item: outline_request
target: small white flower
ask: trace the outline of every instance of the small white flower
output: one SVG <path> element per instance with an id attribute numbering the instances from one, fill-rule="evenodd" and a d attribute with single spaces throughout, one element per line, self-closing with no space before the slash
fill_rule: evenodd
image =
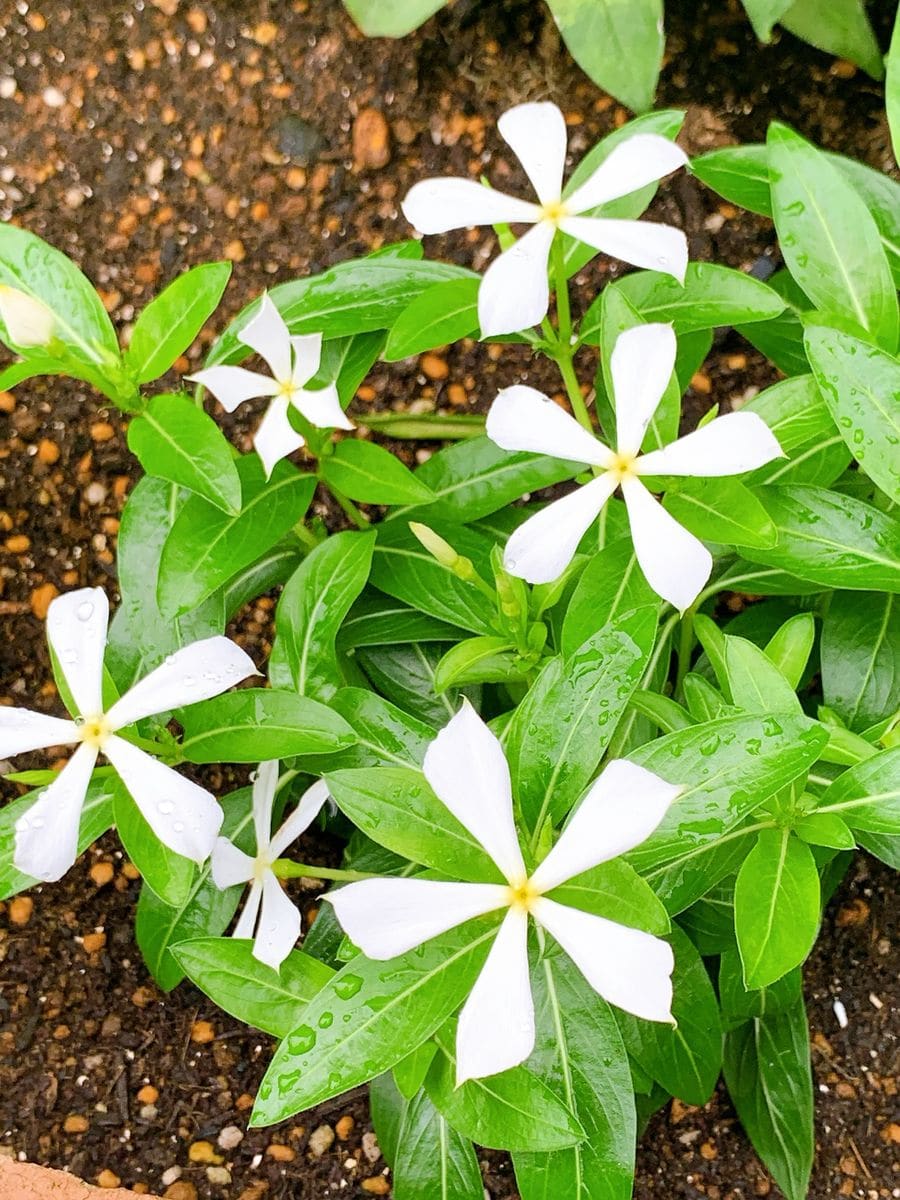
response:
<path id="1" fill-rule="evenodd" d="M 52 339 L 55 332 L 56 320 L 51 310 L 40 300 L 20 290 L 0 283 L 0 317 L 6 329 L 9 339 L 15 347 L 24 348 L 46 346 Z"/>
<path id="2" fill-rule="evenodd" d="M 617 449 L 613 451 L 538 390 L 520 385 L 501 390 L 488 413 L 486 435 L 503 449 L 538 453 L 583 463 L 601 469 L 596 479 L 548 505 L 516 529 L 506 546 L 503 562 L 507 570 L 533 584 L 556 580 L 571 560 L 581 539 L 619 485 L 626 504 L 637 559 L 652 589 L 681 612 L 692 604 L 709 577 L 713 559 L 703 543 L 685 529 L 655 500 L 638 476 L 728 476 L 754 469 L 783 454 L 779 443 L 759 415 L 733 412 L 717 419 L 661 449 L 640 455 L 640 449 L 648 426 L 660 402 L 674 368 L 677 346 L 672 327 L 664 324 L 646 324 L 623 332 L 616 341 L 610 360 L 617 428 Z"/>
<path id="3" fill-rule="evenodd" d="M 547 267 L 551 245 L 558 229 L 601 252 L 636 266 L 662 271 L 683 282 L 687 263 L 687 243 L 682 230 L 654 223 L 582 215 L 658 180 L 689 161 L 678 145 L 657 134 L 637 133 L 615 147 L 603 163 L 569 197 L 562 196 L 567 140 L 564 116 L 556 105 L 547 102 L 520 104 L 505 112 L 498 121 L 498 130 L 519 159 L 538 196 L 539 204 L 515 198 L 471 180 L 456 178 L 427 179 L 413 186 L 401 206 L 408 221 L 423 234 L 437 234 L 460 228 L 501 223 L 530 224 L 535 227 L 495 260 L 483 277 L 478 296 L 479 323 L 483 337 L 519 332 L 541 322 L 548 310 L 549 294 Z"/>
<path id="4" fill-rule="evenodd" d="M 220 365 L 201 370 L 187 378 L 209 389 L 229 413 L 249 399 L 269 396 L 273 398 L 254 436 L 254 445 L 269 477 L 277 462 L 305 444 L 305 439 L 289 424 L 288 411 L 292 404 L 311 425 L 321 428 L 353 429 L 353 425 L 342 410 L 334 382 L 319 390 L 307 390 L 304 386 L 318 371 L 321 359 L 322 334 L 292 336 L 274 303 L 264 293 L 257 315 L 240 331 L 239 340 L 262 357 L 272 372 L 272 377 L 237 366 Z"/>
<path id="5" fill-rule="evenodd" d="M 514 824 L 509 769 L 499 742 L 466 700 L 462 708 L 429 746 L 422 770 L 439 799 L 483 847 L 507 882 L 503 884 L 448 882 L 411 878 L 389 878 L 357 882 L 327 895 L 344 929 L 366 956 L 378 960 L 393 958 L 468 920 L 501 909 L 508 909 L 485 963 L 462 1010 L 457 1031 L 457 1084 L 503 1071 L 524 1062 L 534 1048 L 535 1028 L 527 949 L 528 915 L 553 936 L 598 993 L 620 1008 L 648 1020 L 671 1022 L 673 953 L 665 940 L 553 900 L 553 890 L 573 877 L 640 844 L 657 827 L 680 788 L 623 759 L 610 762 L 588 792 L 550 853 L 529 877 Z"/>
<path id="6" fill-rule="evenodd" d="M 158 839 L 176 852 L 199 863 L 210 856 L 223 816 L 212 795 L 115 733 L 144 718 L 216 696 L 257 671 L 250 657 L 229 639 L 218 635 L 192 644 L 175 652 L 104 712 L 102 700 L 103 663 L 108 620 L 108 600 L 101 588 L 85 588 L 54 598 L 47 614 L 47 638 L 71 693 L 77 718 L 70 721 L 19 708 L 0 707 L 0 758 L 59 745 L 78 745 L 70 761 L 16 824 L 14 864 L 22 872 L 43 881 L 57 881 L 75 861 L 81 811 L 94 766 L 101 751 L 112 764 Z"/>
<path id="7" fill-rule="evenodd" d="M 233 933 L 235 938 L 254 938 L 253 956 L 277 971 L 297 941 L 301 928 L 301 915 L 287 897 L 271 865 L 283 855 L 288 846 L 308 828 L 328 798 L 328 788 L 321 779 L 306 790 L 296 808 L 275 834 L 271 835 L 271 821 L 278 780 L 278 761 L 272 760 L 261 764 L 253 784 L 252 806 L 256 843 L 256 856 L 251 858 L 226 838 L 219 837 L 212 852 L 211 869 L 215 885 L 222 889 L 241 883 L 251 882 L 251 889 L 242 913 Z"/>

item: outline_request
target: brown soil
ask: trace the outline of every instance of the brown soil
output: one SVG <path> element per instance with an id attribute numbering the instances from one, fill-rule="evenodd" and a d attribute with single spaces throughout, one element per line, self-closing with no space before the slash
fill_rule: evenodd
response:
<path id="1" fill-rule="evenodd" d="M 574 158 L 627 116 L 574 68 L 541 7 L 527 0 L 462 1 L 401 43 L 365 42 L 332 0 L 153 0 L 0 2 L 0 218 L 14 220 L 69 251 L 95 282 L 120 327 L 175 273 L 193 263 L 229 256 L 236 269 L 217 328 L 258 290 L 408 235 L 398 199 L 424 173 L 488 173 L 498 185 L 522 182 L 494 129 L 497 113 L 523 99 L 553 97 L 568 114 Z M 95 1180 L 103 1172 L 164 1193 L 163 1172 L 184 1169 L 170 1196 L 310 1200 L 335 1193 L 365 1196 L 361 1181 L 385 1170 L 367 1157 L 365 1098 L 333 1102 L 280 1129 L 249 1133 L 227 1152 L 215 1144 L 225 1126 L 246 1127 L 246 1107 L 271 1051 L 269 1041 L 222 1016 L 190 986 L 163 998 L 149 980 L 130 932 L 136 892 L 110 839 L 84 859 L 61 884 L 36 890 L 27 925 L 0 916 L 0 1150 Z M 0 550 L 0 700 L 56 705 L 39 617 L 53 588 L 101 582 L 114 594 L 117 517 L 137 471 L 122 437 L 124 420 L 76 382 L 38 381 L 0 398 L 3 538 L 26 536 Z M 812 1198 L 898 1196 L 896 1122 L 898 936 L 887 868 L 862 858 L 829 911 L 807 975 L 817 1086 L 818 1156 Z M 771 117 L 785 119 L 814 140 L 888 170 L 890 161 L 881 87 L 784 35 L 774 47 L 758 49 L 736 4 L 668 0 L 669 54 L 659 105 L 690 105 L 684 145 L 692 153 L 732 140 L 760 140 Z M 653 1121 L 639 1152 L 638 1198 L 779 1196 L 753 1155 L 726 1100 L 719 1096 L 703 1111 L 666 1110 Z M 434 381 L 416 361 L 377 369 L 354 409 L 361 420 L 368 405 L 464 411 L 485 405 L 498 386 L 527 377 L 558 387 L 545 367 L 529 368 L 521 350 L 459 346 L 446 353 L 447 378 Z M 775 247 L 770 224 L 726 206 L 687 175 L 662 190 L 654 213 L 686 228 L 693 256 L 747 268 Z M 772 370 L 735 334 L 720 339 L 689 396 L 691 413 L 771 382 Z M 436 241 L 431 250 L 482 267 L 492 243 L 483 231 Z M 238 632 L 260 661 L 269 647 L 271 611 L 256 605 L 242 615 Z M 351 1115 L 354 1128 L 318 1159 L 308 1153 L 309 1132 Z M 515 1196 L 509 1165 L 491 1155 L 484 1176 L 492 1200 Z M 378 168 L 378 119 L 359 114 L 375 109 L 390 128 L 390 162 Z M 97 889 L 87 871 L 100 858 L 116 864 L 115 882 Z M 224 1163 L 189 1162 L 189 1146 L 208 1140 Z M 596 262 L 580 277 L 588 299 L 609 268 Z M 190 1040 L 195 1020 L 211 1021 L 216 1039 L 203 1045 Z M 89 955 L 80 939 L 102 928 L 107 944 Z M 884 35 L 893 5 L 885 0 L 872 8 Z M 228 424 L 245 450 L 252 418 Z M 841 1032 L 831 1007 L 838 995 L 851 1019 Z M 178 368 L 184 372 L 203 355 L 199 345 Z"/>

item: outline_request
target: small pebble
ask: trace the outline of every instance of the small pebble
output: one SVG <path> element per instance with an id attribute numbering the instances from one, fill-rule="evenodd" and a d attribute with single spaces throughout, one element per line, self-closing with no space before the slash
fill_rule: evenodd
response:
<path id="1" fill-rule="evenodd" d="M 375 1176 L 361 1181 L 361 1189 L 368 1194 L 384 1196 L 389 1194 L 390 1190 L 390 1182 L 383 1176 Z"/>
<path id="2" fill-rule="evenodd" d="M 110 862 L 106 861 L 95 862 L 91 867 L 89 874 L 92 881 L 98 888 L 105 886 L 113 880 L 115 873 L 114 865 Z"/>
<path id="3" fill-rule="evenodd" d="M 336 1123 L 335 1130 L 337 1135 L 341 1140 L 345 1140 L 350 1136 L 355 1124 L 353 1117 L 348 1114 L 340 1118 Z"/>
<path id="4" fill-rule="evenodd" d="M 367 1131 L 362 1134 L 361 1144 L 362 1150 L 368 1162 L 373 1163 L 377 1162 L 381 1157 L 381 1150 L 375 1133 L 371 1131 Z"/>
<path id="5" fill-rule="evenodd" d="M 206 1174 L 207 1178 L 210 1183 L 217 1186 L 226 1186 L 231 1183 L 231 1173 L 226 1167 L 220 1166 L 207 1167 Z"/>
<path id="6" fill-rule="evenodd" d="M 210 1022 L 203 1020 L 193 1022 L 191 1029 L 190 1037 L 191 1041 L 197 1044 L 206 1044 L 215 1040 L 215 1032 L 214 1028 Z"/>
<path id="7" fill-rule="evenodd" d="M 239 1145 L 243 1139 L 244 1135 L 243 1131 L 236 1125 L 228 1125 L 221 1130 L 217 1138 L 217 1145 L 221 1148 L 227 1151 L 233 1149 Z"/>
<path id="8" fill-rule="evenodd" d="M 78 1114 L 72 1114 L 67 1116 L 64 1122 L 63 1127 L 64 1132 L 70 1134 L 80 1134 L 86 1132 L 89 1127 L 89 1121 L 85 1116 Z"/>
<path id="9" fill-rule="evenodd" d="M 381 169 L 390 162 L 390 128 L 383 114 L 377 109 L 369 107 L 361 110 L 354 121 L 351 135 L 354 164 L 357 169 Z"/>
<path id="10" fill-rule="evenodd" d="M 158 1109 L 156 1105 L 152 1104 L 145 1104 L 140 1107 L 139 1114 L 142 1119 L 146 1121 L 151 1121 L 155 1119 L 158 1114 Z"/>
<path id="11" fill-rule="evenodd" d="M 96 1180 L 97 1186 L 104 1189 L 111 1189 L 118 1188 L 121 1183 L 121 1179 L 111 1170 L 106 1168 L 97 1175 Z"/>
<path id="12" fill-rule="evenodd" d="M 161 1176 L 161 1183 L 166 1187 L 174 1183 L 179 1180 L 183 1172 L 182 1167 L 176 1164 L 166 1169 Z"/>
<path id="13" fill-rule="evenodd" d="M 277 1162 L 289 1162 L 294 1160 L 295 1156 L 295 1152 L 292 1148 L 282 1144 L 276 1143 L 272 1143 L 266 1149 L 266 1155 Z"/>
<path id="14" fill-rule="evenodd" d="M 84 936 L 82 943 L 85 952 L 90 954 L 98 952 L 106 946 L 106 936 L 105 932 L 93 932 Z"/>
<path id="15" fill-rule="evenodd" d="M 20 534 L 13 535 L 6 539 L 5 546 L 9 552 L 17 555 L 25 553 L 30 548 L 30 539 L 25 535 Z"/>
<path id="16" fill-rule="evenodd" d="M 168 1187 L 164 1194 L 165 1200 L 197 1200 L 198 1193 L 196 1188 L 193 1183 L 183 1180 L 179 1180 Z"/>
<path id="17" fill-rule="evenodd" d="M 16 896 L 9 902 L 8 911 L 9 919 L 11 924 L 18 927 L 23 927 L 28 924 L 32 916 L 34 904 L 33 899 L 29 896 Z"/>
<path id="18" fill-rule="evenodd" d="M 54 584 L 49 582 L 40 585 L 32 590 L 30 598 L 30 605 L 32 613 L 38 620 L 45 621 L 50 602 L 59 594 L 58 589 Z"/>
<path id="19" fill-rule="evenodd" d="M 65 103 L 65 96 L 57 87 L 49 87 L 43 90 L 42 97 L 44 104 L 52 108 L 61 108 Z M 100 1186 L 117 1186 L 108 1184 Z"/>
<path id="20" fill-rule="evenodd" d="M 110 441 L 115 435 L 114 427 L 108 422 L 104 421 L 92 423 L 90 430 L 90 435 L 93 441 L 99 443 Z"/>
<path id="21" fill-rule="evenodd" d="M 102 483 L 96 481 L 89 484 L 85 490 L 84 495 L 86 503 L 92 506 L 96 506 L 102 504 L 107 495 L 107 489 Z"/>
<path id="22" fill-rule="evenodd" d="M 191 1144 L 188 1153 L 189 1160 L 194 1163 L 207 1164 L 220 1164 L 223 1160 L 222 1156 L 217 1154 L 212 1144 L 204 1139 Z"/>
<path id="23" fill-rule="evenodd" d="M 840 1029 L 847 1029 L 849 1022 L 845 1006 L 841 1000 L 835 999 L 832 1007 Z"/>
<path id="24" fill-rule="evenodd" d="M 308 1150 L 310 1154 L 317 1158 L 322 1157 L 330 1148 L 334 1142 L 335 1138 L 335 1133 L 333 1129 L 330 1125 L 324 1124 L 315 1129 L 310 1135 L 308 1145 Z"/>

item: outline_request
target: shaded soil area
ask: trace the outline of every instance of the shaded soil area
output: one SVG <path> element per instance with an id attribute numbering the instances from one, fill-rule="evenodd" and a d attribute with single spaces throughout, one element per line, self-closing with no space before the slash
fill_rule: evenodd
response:
<path id="1" fill-rule="evenodd" d="M 263 288 L 409 235 L 398 204 L 409 185 L 426 174 L 485 174 L 514 191 L 524 180 L 494 128 L 498 113 L 522 99 L 553 98 L 568 115 L 573 160 L 628 115 L 577 71 L 540 6 L 528 0 L 486 4 L 463 0 L 405 41 L 371 43 L 359 37 L 335 0 L 112 0 L 101 6 L 80 0 L 0 1 L 0 213 L 69 252 L 96 283 L 123 336 L 138 309 L 185 266 L 226 256 L 236 267 L 216 328 Z M 235 1025 L 189 986 L 162 997 L 144 970 L 130 930 L 138 884 L 110 841 L 92 851 L 63 882 L 6 906 L 0 922 L 0 1151 L 72 1170 L 86 1179 L 142 1185 L 177 1200 L 211 1197 L 278 1200 L 387 1194 L 389 1182 L 368 1128 L 364 1094 L 329 1104 L 277 1130 L 246 1132 L 247 1108 L 271 1050 L 269 1039 Z M 99 582 L 115 597 L 115 541 L 121 507 L 139 472 L 125 445 L 123 418 L 77 382 L 48 380 L 0 397 L 0 701 L 57 709 L 41 624 L 54 590 Z M 898 934 L 888 869 L 862 858 L 832 904 L 807 975 L 816 1077 L 819 1149 L 812 1198 L 898 1196 L 897 1016 Z M 691 154 L 734 140 L 761 140 L 770 118 L 786 120 L 815 141 L 886 170 L 892 167 L 880 85 L 786 36 L 759 49 L 737 4 L 670 0 L 668 59 L 658 103 L 689 107 L 683 142 Z M 780 1194 L 758 1164 L 725 1098 L 718 1096 L 703 1111 L 672 1107 L 653 1120 L 639 1151 L 637 1197 L 724 1200 Z M 485 407 L 499 386 L 528 379 L 552 391 L 560 387 L 546 366 L 532 367 L 518 348 L 463 345 L 374 371 L 353 405 L 361 424 L 368 407 L 465 412 Z M 693 256 L 747 269 L 776 250 L 770 223 L 735 211 L 685 174 L 662 189 L 651 214 L 685 227 Z M 687 397 L 689 415 L 718 402 L 724 410 L 775 378 L 761 357 L 733 333 L 720 337 Z M 477 230 L 430 242 L 429 251 L 481 268 L 493 252 L 493 237 Z M 260 663 L 270 648 L 272 607 L 269 600 L 244 610 L 235 632 Z M 504 1160 L 485 1159 L 485 1181 L 491 1200 L 512 1200 L 516 1188 Z M 582 307 L 617 267 L 597 260 L 578 277 Z M 248 450 L 253 409 L 226 424 L 236 443 Z M 872 11 L 884 35 L 893 5 L 883 0 Z M 202 359 L 202 339 L 166 383 Z M 850 1023 L 841 1030 L 831 1005 L 843 1001 Z M 408 462 L 429 454 L 429 446 L 405 446 Z M 586 353 L 579 372 L 588 381 L 594 365 Z"/>

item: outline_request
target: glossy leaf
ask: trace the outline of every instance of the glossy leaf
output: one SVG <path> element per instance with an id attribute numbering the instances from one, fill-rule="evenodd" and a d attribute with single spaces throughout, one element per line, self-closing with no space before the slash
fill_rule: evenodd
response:
<path id="1" fill-rule="evenodd" d="M 781 24 L 792 33 L 829 54 L 855 62 L 875 79 L 881 79 L 884 73 L 881 52 L 866 13 L 864 0 L 831 0 L 824 10 L 817 0 L 795 0 L 781 18 Z"/>
<path id="2" fill-rule="evenodd" d="M 900 608 L 892 595 L 874 592 L 861 594 L 840 591 L 833 594 L 823 624 L 821 647 L 822 684 L 825 703 L 836 711 L 850 729 L 860 733 L 890 713 L 896 700 L 900 678 Z"/>
<path id="3" fill-rule="evenodd" d="M 744 7 L 753 26 L 755 34 L 760 41 L 766 42 L 770 40 L 773 26 L 790 7 L 794 0 L 743 0 Z"/>
<path id="4" fill-rule="evenodd" d="M 815 813 L 837 815 L 855 831 L 882 836 L 895 837 L 900 836 L 900 746 L 882 752 L 859 763 L 840 775 L 824 792 Z"/>
<path id="5" fill-rule="evenodd" d="M 397 458 L 382 447 L 364 440 L 350 438 L 337 442 L 332 453 L 320 459 L 320 477 L 326 485 L 332 485 L 351 499 L 373 504 L 428 504 L 432 497 L 430 489 Z"/>
<path id="6" fill-rule="evenodd" d="M 153 300 L 142 311 L 135 322 L 125 359 L 137 382 L 146 383 L 159 377 L 190 347 L 207 320 L 216 309 L 230 277 L 232 266 L 231 262 L 215 262 L 196 266 L 179 275 Z"/>
<path id="7" fill-rule="evenodd" d="M 306 696 L 270 688 L 243 688 L 185 708 L 179 718 L 185 731 L 180 748 L 185 760 L 196 763 L 253 762 L 311 754 L 328 754 L 353 744 L 353 732 L 347 722 L 330 708 Z"/>
<path id="8" fill-rule="evenodd" d="M 484 1200 L 484 1187 L 480 1168 L 472 1143 L 457 1131 L 435 1107 L 424 1091 L 420 1091 L 404 1105 L 396 1136 L 396 1149 L 392 1156 L 392 1194 L 396 1200 Z M 381 1139 L 380 1124 L 377 1128 Z"/>
<path id="9" fill-rule="evenodd" d="M 623 613 L 654 603 L 655 596 L 638 565 L 631 538 L 627 536 L 611 542 L 591 558 L 578 580 L 566 610 L 562 631 L 561 648 L 564 655 L 569 657 L 592 635 L 608 624 L 614 624 Z"/>
<path id="10" fill-rule="evenodd" d="M 389 362 L 398 361 L 434 348 L 458 341 L 478 331 L 477 299 L 480 281 L 476 278 L 465 278 L 438 283 L 423 292 L 404 309 L 390 331 L 384 351 L 384 359 Z"/>
<path id="11" fill-rule="evenodd" d="M 671 924 L 665 908 L 647 883 L 624 859 L 618 858 L 603 863 L 572 878 L 550 891 L 548 895 L 557 902 L 605 917 L 618 923 L 659 935 L 667 934 Z"/>
<path id="12" fill-rule="evenodd" d="M 413 31 L 442 7 L 447 0 L 344 0 L 347 11 L 365 35 L 371 37 L 401 37 Z"/>
<path id="13" fill-rule="evenodd" d="M 366 589 L 352 606 L 338 633 L 338 646 L 344 650 L 362 646 L 394 645 L 422 641 L 454 641 L 460 636 L 460 629 L 421 612 L 372 589 Z"/>
<path id="14" fill-rule="evenodd" d="M 726 636 L 725 665 L 732 702 L 746 711 L 763 714 L 789 712 L 802 713 L 802 708 L 792 686 L 764 651 L 746 639 L 733 636 Z"/>
<path id="15" fill-rule="evenodd" d="M 420 767 L 426 750 L 435 733 L 433 728 L 415 719 L 374 692 L 362 687 L 347 687 L 339 690 L 329 702 L 329 707 L 343 718 L 353 730 L 355 741 L 345 749 L 322 757 L 304 757 L 303 766 L 312 774 L 377 766 Z"/>
<path id="16" fill-rule="evenodd" d="M 730 948 L 721 955 L 718 978 L 719 996 L 723 1021 L 727 1030 L 734 1028 L 746 1021 L 756 1017 L 773 1016 L 794 1006 L 802 998 L 802 971 L 798 968 L 790 972 L 768 987 L 750 990 L 745 987 L 743 980 L 743 970 L 739 954 L 735 948 Z"/>
<path id="17" fill-rule="evenodd" d="M 416 719 L 436 729 L 445 725 L 458 709 L 460 693 L 455 689 L 445 689 L 439 693 L 436 688 L 436 669 L 442 654 L 442 648 L 425 642 L 399 646 L 382 646 L 357 650 L 355 657 L 374 686 L 392 702 Z M 478 692 L 470 688 L 466 691 L 470 698 Z"/>
<path id="18" fill-rule="evenodd" d="M 681 524 L 701 540 L 729 545 L 767 547 L 775 544 L 777 537 L 774 525 L 759 500 L 738 480 L 732 478 L 688 479 L 678 489 L 666 494 L 664 508 Z"/>

